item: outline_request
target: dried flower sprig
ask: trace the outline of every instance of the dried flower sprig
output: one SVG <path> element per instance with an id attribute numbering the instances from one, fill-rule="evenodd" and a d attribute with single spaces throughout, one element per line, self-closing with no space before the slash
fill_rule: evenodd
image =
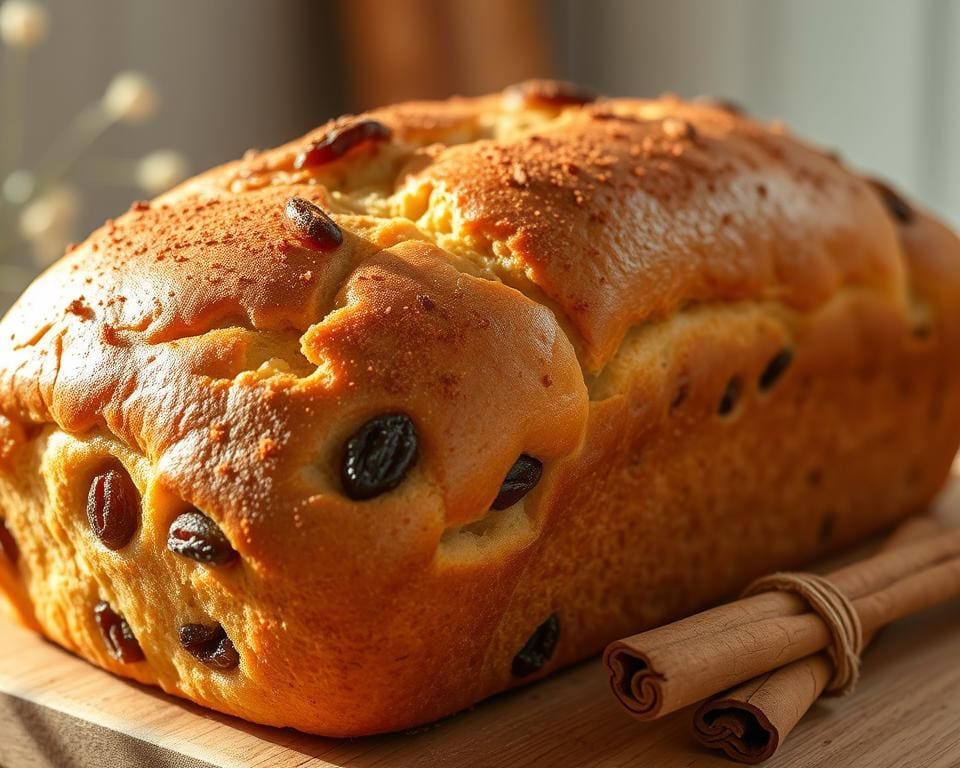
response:
<path id="1" fill-rule="evenodd" d="M 150 80 L 139 72 L 127 71 L 116 74 L 101 97 L 80 111 L 67 125 L 31 170 L 20 166 L 24 131 L 25 77 L 29 53 L 46 40 L 50 20 L 46 9 L 35 0 L 1 0 L 0 5 L 0 42 L 4 51 L 0 91 L 0 171 L 0 276 L 0 294 L 17 292 L 30 278 L 29 270 L 8 262 L 8 254 L 23 242 L 30 245 L 37 265 L 42 267 L 59 257 L 70 239 L 80 210 L 80 200 L 69 178 L 92 145 L 111 127 L 120 123 L 135 125 L 151 120 L 159 106 L 159 95 Z M 173 150 L 159 150 L 133 161 L 101 158 L 84 167 L 87 176 L 101 182 L 139 187 L 150 195 L 160 193 L 187 177 L 190 168 L 183 154 Z"/>
<path id="2" fill-rule="evenodd" d="M 6 45 L 12 48 L 27 49 L 34 47 L 45 39 L 48 26 L 48 18 L 45 8 L 30 0 L 7 0 L 0 8 L 0 39 Z"/>

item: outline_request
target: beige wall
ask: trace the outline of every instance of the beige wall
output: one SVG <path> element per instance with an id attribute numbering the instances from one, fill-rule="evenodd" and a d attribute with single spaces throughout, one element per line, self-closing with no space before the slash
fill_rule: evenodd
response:
<path id="1" fill-rule="evenodd" d="M 644 95 L 670 90 L 689 96 L 704 93 L 731 96 L 761 116 L 782 118 L 798 133 L 839 150 L 854 165 L 891 179 L 933 208 L 960 222 L 960 0 L 620 0 L 561 0 L 553 4 L 563 13 L 567 73 L 612 93 Z"/>
<path id="2" fill-rule="evenodd" d="M 135 157 L 162 146 L 183 150 L 197 170 L 237 157 L 249 146 L 271 146 L 304 131 L 341 110 L 343 87 L 339 70 L 335 14 L 323 10 L 334 4 L 305 0 L 41 0 L 50 12 L 50 37 L 32 56 L 27 106 L 28 136 L 27 159 L 32 159 L 47 146 L 66 121 L 86 103 L 99 96 L 115 72 L 125 69 L 139 69 L 155 80 L 162 102 L 156 117 L 144 126 L 117 126 L 96 145 L 96 154 L 114 157 Z M 86 222 L 89 228 L 111 214 L 123 210 L 138 194 L 129 188 L 110 190 L 90 183 Z"/>

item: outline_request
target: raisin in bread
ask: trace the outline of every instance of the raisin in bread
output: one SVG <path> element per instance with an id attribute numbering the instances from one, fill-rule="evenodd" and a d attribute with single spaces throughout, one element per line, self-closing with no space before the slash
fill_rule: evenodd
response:
<path id="1" fill-rule="evenodd" d="M 215 169 L 107 223 L 31 286 L 0 325 L 0 584 L 15 614 L 47 637 L 105 669 L 250 720 L 333 736 L 396 730 L 435 719 L 599 651 L 607 642 L 714 602 L 763 572 L 791 566 L 880 530 L 928 503 L 946 475 L 960 436 L 960 249 L 955 235 L 886 187 L 864 180 L 832 157 L 724 105 L 674 100 L 597 100 L 560 84 L 539 82 L 481 98 L 405 104 L 335 121 L 286 146 Z"/>

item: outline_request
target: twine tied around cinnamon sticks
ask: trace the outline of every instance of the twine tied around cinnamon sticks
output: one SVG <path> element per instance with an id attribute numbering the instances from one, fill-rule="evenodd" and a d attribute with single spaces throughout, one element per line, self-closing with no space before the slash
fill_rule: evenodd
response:
<path id="1" fill-rule="evenodd" d="M 823 576 L 776 576 L 757 581 L 740 600 L 610 644 L 604 655 L 613 693 L 630 714 L 641 720 L 652 720 L 701 701 L 694 717 L 694 735 L 704 746 L 723 750 L 729 758 L 752 765 L 770 758 L 803 715 L 827 687 L 843 694 L 856 683 L 859 653 L 879 629 L 896 620 L 960 596 L 960 530 L 946 528 L 930 517 L 909 521 L 895 532 L 876 555 Z"/>
<path id="2" fill-rule="evenodd" d="M 852 601 L 829 580 L 814 573 L 780 572 L 754 580 L 741 594 L 741 598 L 773 590 L 795 592 L 804 598 L 825 623 L 832 636 L 832 647 L 828 650 L 835 670 L 826 692 L 837 695 L 846 695 L 852 692 L 859 678 L 860 656 L 864 646 L 864 636 L 861 622 Z"/>

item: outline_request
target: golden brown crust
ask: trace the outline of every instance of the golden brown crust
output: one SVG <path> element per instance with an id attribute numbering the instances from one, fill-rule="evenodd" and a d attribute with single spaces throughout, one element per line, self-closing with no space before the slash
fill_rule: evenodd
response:
<path id="1" fill-rule="evenodd" d="M 334 122 L 288 145 L 213 170 L 101 227 L 34 284 L 0 325 L 0 513 L 22 550 L 17 564 L 0 563 L 0 584 L 20 613 L 53 639 L 110 669 L 253 720 L 342 736 L 398 728 L 444 715 L 516 682 L 510 660 L 544 618 L 559 615 L 562 641 L 541 674 L 597 650 L 608 639 L 715 599 L 762 570 L 798 561 L 876 530 L 930 500 L 960 439 L 960 372 L 951 352 L 960 343 L 960 247 L 954 235 L 918 211 L 900 222 L 869 183 L 781 132 L 717 107 L 675 101 L 597 100 L 539 85 L 494 96 L 402 105 Z M 345 441 L 366 419 L 392 411 L 410 415 L 419 437 L 418 461 L 398 488 L 367 502 L 347 499 L 338 474 Z M 120 460 L 143 495 L 143 519 L 131 542 L 114 553 L 92 538 L 84 510 L 90 480 L 110 455 Z M 165 546 L 169 523 L 191 505 L 215 520 L 241 557 L 227 568 L 210 568 L 176 555 Z M 176 630 L 187 622 L 220 622 L 240 653 L 239 670 L 213 673 L 180 647 Z M 315 250 L 283 226 L 284 204 L 293 194 L 329 210 L 344 234 L 342 246 Z M 102 598 L 127 617 L 147 660 L 123 665 L 107 655 L 91 609 Z M 526 498 L 503 512 L 489 511 L 504 476 L 521 453 L 544 462 L 543 479 Z M 757 384 L 773 357 L 791 351 L 788 373 L 768 392 Z M 379 128 L 342 139 L 361 119 L 380 121 Z M 729 414 L 716 411 L 734 379 L 739 383 Z"/>
<path id="2" fill-rule="evenodd" d="M 843 286 L 860 284 L 896 296 L 902 270 L 888 218 L 865 185 L 828 158 L 726 112 L 691 105 L 617 102 L 580 111 L 576 116 L 513 141 L 463 145 L 444 150 L 433 164 L 406 182 L 432 185 L 432 196 L 445 200 L 460 221 L 459 238 L 475 240 L 479 249 L 499 242 L 511 258 L 503 270 L 532 281 L 573 326 L 588 369 L 600 369 L 631 326 L 660 319 L 691 303 L 770 298 L 800 309 L 816 308 Z"/>

